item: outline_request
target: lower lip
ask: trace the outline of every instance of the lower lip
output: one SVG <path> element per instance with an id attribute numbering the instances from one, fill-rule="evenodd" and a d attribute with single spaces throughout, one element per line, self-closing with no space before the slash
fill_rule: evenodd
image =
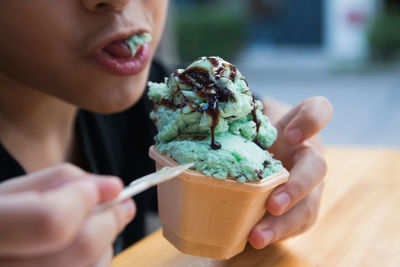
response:
<path id="1" fill-rule="evenodd" d="M 150 49 L 148 44 L 146 43 L 139 48 L 134 56 L 129 58 L 118 58 L 111 55 L 107 52 L 103 50 L 96 54 L 95 59 L 104 69 L 112 74 L 120 76 L 127 76 L 134 75 L 140 72 L 145 68 L 150 57 Z"/>

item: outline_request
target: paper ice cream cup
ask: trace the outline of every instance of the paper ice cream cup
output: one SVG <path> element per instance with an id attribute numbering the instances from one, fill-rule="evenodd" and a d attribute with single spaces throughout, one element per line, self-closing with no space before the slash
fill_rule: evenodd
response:
<path id="1" fill-rule="evenodd" d="M 289 174 L 284 168 L 282 171 L 265 178 L 261 182 L 251 183 L 239 183 L 230 179 L 223 180 L 206 176 L 197 171 L 187 170 L 174 179 L 157 186 L 158 196 L 159 214 L 163 227 L 163 235 L 167 240 L 183 253 L 216 259 L 228 259 L 240 253 L 245 247 L 249 233 L 256 223 L 262 218 L 266 211 L 266 202 L 273 189 L 288 180 Z M 167 156 L 158 152 L 153 145 L 149 151 L 149 155 L 156 163 L 157 170 L 167 166 L 175 166 L 179 164 Z"/>

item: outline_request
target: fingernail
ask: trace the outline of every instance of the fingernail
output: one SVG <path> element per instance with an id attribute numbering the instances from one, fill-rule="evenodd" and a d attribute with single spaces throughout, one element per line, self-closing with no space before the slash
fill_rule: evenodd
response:
<path id="1" fill-rule="evenodd" d="M 300 143 L 303 137 L 303 136 L 302 132 L 298 129 L 297 128 L 293 128 L 293 129 L 288 130 L 286 134 L 286 139 L 290 146 L 291 145 L 296 145 Z"/>
<path id="2" fill-rule="evenodd" d="M 265 246 L 269 245 L 272 241 L 274 237 L 274 231 L 270 229 L 264 229 L 266 230 L 262 230 L 261 234 L 262 234 L 264 241 L 263 239 L 264 243 L 264 247 Z"/>
<path id="3" fill-rule="evenodd" d="M 281 214 L 288 208 L 291 203 L 291 199 L 289 195 L 285 192 L 282 192 L 280 193 L 274 197 L 274 201 L 278 206 L 278 213 Z"/>
<path id="4" fill-rule="evenodd" d="M 99 185 L 103 184 L 103 183 L 108 181 L 109 180 L 104 178 L 106 177 L 101 175 L 92 174 L 91 177 L 96 184 Z"/>

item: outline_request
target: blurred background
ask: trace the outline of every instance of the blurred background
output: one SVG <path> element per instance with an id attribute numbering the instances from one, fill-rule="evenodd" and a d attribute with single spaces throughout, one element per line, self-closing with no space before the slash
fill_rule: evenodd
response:
<path id="1" fill-rule="evenodd" d="M 329 125 L 323 132 L 323 138 L 327 144 L 342 145 L 364 145 L 400 147 L 400 0 L 310 0 L 306 1 L 286 0 L 172 0 L 165 36 L 157 56 L 169 67 L 184 66 L 200 56 L 218 55 L 235 64 L 248 80 L 251 89 L 259 96 L 267 95 L 295 105 L 304 99 L 316 95 L 326 96 L 333 104 L 335 109 L 334 117 Z"/>

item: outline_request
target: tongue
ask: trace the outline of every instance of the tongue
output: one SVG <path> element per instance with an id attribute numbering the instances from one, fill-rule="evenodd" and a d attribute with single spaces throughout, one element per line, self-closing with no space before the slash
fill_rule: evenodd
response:
<path id="1" fill-rule="evenodd" d="M 124 41 L 120 40 L 121 41 L 115 41 L 109 44 L 105 47 L 104 46 L 104 50 L 114 57 L 121 58 L 127 58 L 132 57 L 132 53 L 130 47 Z"/>

